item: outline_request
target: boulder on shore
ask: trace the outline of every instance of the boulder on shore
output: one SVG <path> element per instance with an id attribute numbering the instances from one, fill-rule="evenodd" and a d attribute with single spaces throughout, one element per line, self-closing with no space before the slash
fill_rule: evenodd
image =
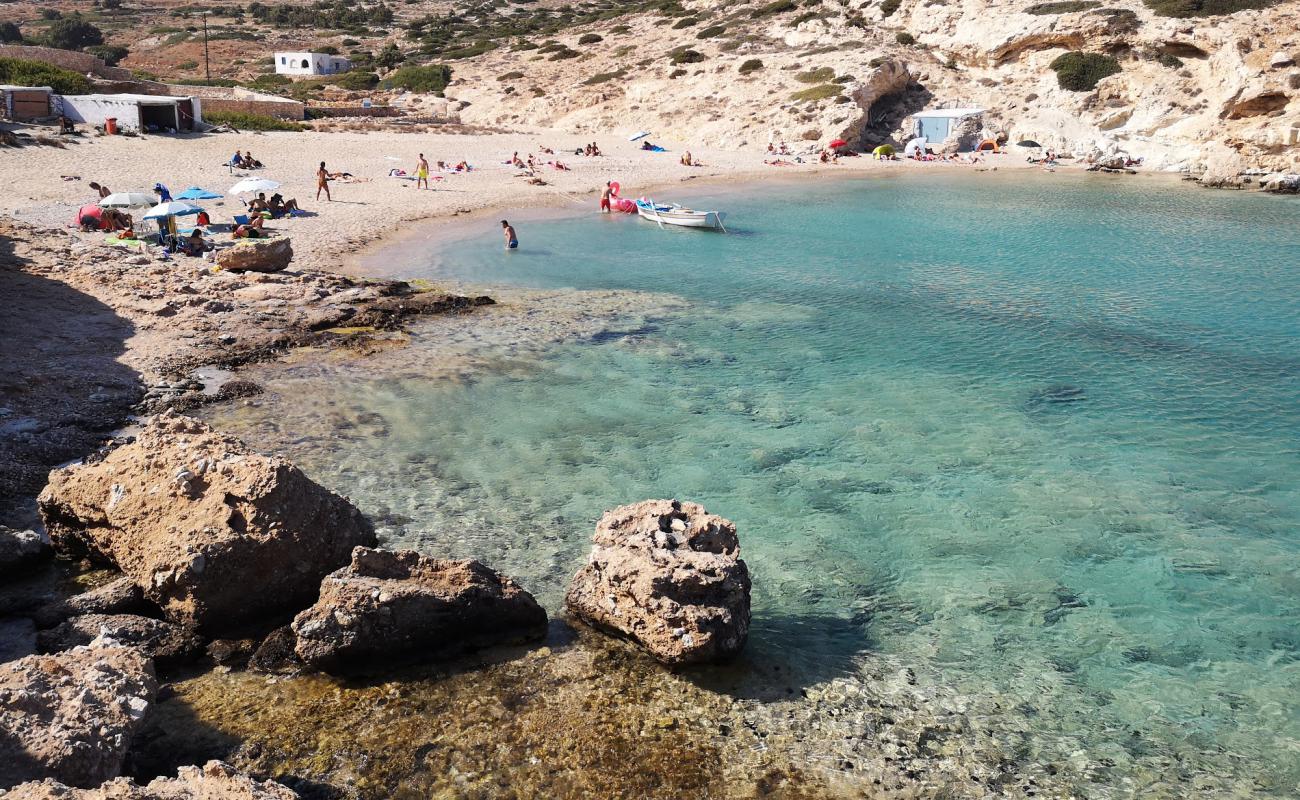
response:
<path id="1" fill-rule="evenodd" d="M 200 421 L 169 413 L 152 418 L 134 441 L 111 451 L 98 461 L 55 470 L 39 499 L 40 511 L 57 550 L 101 558 L 115 564 L 173 621 L 211 632 L 263 621 L 268 613 L 303 608 L 315 599 L 322 577 L 348 562 L 353 546 L 375 544 L 373 528 L 350 502 L 318 485 L 287 460 L 254 453 L 235 437 L 219 434 Z"/>
<path id="2" fill-rule="evenodd" d="M 533 597 L 510 579 L 473 560 L 444 560 L 425 557 L 413 551 L 395 552 L 359 547 L 353 550 L 351 564 L 325 577 L 317 604 L 297 615 L 292 624 L 298 657 L 309 665 L 326 671 L 351 672 L 422 655 L 453 655 L 475 647 L 542 638 L 547 628 L 547 615 Z"/>
<path id="3" fill-rule="evenodd" d="M 157 613 L 157 608 L 145 601 L 139 588 L 130 578 L 122 576 L 100 586 L 69 598 L 57 600 L 40 607 L 32 615 L 37 628 L 48 628 L 56 626 L 68 618 L 89 614 L 134 614 Z"/>
<path id="4" fill-rule="evenodd" d="M 79 789 L 70 787 L 51 779 L 20 785 L 4 796 L 6 800 L 295 800 L 299 796 L 287 787 L 271 780 L 259 781 L 237 771 L 228 764 L 213 760 L 201 768 L 194 766 L 181 767 L 176 778 L 158 778 L 143 787 L 126 778 L 118 778 L 93 789 Z"/>
<path id="5" fill-rule="evenodd" d="M 54 653 L 89 644 L 100 637 L 116 644 L 139 647 L 147 656 L 153 658 L 157 667 L 164 670 L 194 660 L 204 652 L 204 643 L 193 630 L 164 621 L 130 614 L 109 615 L 103 614 L 89 614 L 74 617 L 49 630 L 38 632 L 36 639 L 39 652 Z"/>
<path id="6" fill-rule="evenodd" d="M 52 655 L 33 655 L 0 665 L 0 791 L 24 782 L 52 778 L 74 787 L 94 787 L 118 775 L 132 738 L 153 701 L 157 688 L 152 663 L 139 649 L 99 643 Z"/>
<path id="7" fill-rule="evenodd" d="M 49 544 L 45 542 L 39 534 L 33 531 L 19 531 L 0 525 L 0 578 L 17 577 L 37 563 L 51 556 L 53 552 Z"/>
<path id="8" fill-rule="evenodd" d="M 607 511 L 597 524 L 589 563 L 576 574 L 566 596 L 566 607 L 577 617 L 597 627 L 630 636 L 662 663 L 673 665 L 718 661 L 735 655 L 745 644 L 750 622 L 750 578 L 745 562 L 739 558 L 739 544 L 734 524 L 694 503 L 671 500 L 649 500 Z"/>
<path id="9" fill-rule="evenodd" d="M 264 273 L 284 271 L 294 256 L 289 238 L 275 238 L 273 239 L 251 239 L 241 241 L 234 246 L 218 251 L 215 260 L 221 268 L 235 272 L 251 271 Z"/>

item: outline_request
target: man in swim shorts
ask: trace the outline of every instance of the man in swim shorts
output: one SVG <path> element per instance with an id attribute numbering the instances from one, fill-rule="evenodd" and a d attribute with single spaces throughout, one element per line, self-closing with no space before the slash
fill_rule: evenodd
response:
<path id="1" fill-rule="evenodd" d="M 423 188 L 429 189 L 429 164 L 421 152 L 418 157 L 418 161 L 416 171 L 417 185 L 418 190 L 423 182 Z"/>
<path id="2" fill-rule="evenodd" d="M 604 213 L 609 213 L 611 210 L 611 204 L 612 182 L 607 182 L 605 188 L 602 190 L 600 198 L 600 211 Z"/>
<path id="3" fill-rule="evenodd" d="M 517 249 L 519 244 L 515 229 L 509 224 L 507 220 L 502 220 L 501 223 L 504 235 L 506 249 Z"/>

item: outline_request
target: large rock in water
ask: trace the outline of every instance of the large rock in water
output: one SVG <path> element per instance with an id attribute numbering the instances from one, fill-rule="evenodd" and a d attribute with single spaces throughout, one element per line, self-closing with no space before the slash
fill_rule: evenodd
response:
<path id="1" fill-rule="evenodd" d="M 393 552 L 360 547 L 353 550 L 351 565 L 324 578 L 317 604 L 299 614 L 292 623 L 298 657 L 313 667 L 330 671 L 354 672 L 412 657 L 451 655 L 482 646 L 544 637 L 548 618 L 534 598 L 510 579 L 473 560 L 456 561 L 428 558 L 411 551 Z"/>
<path id="2" fill-rule="evenodd" d="M 39 534 L 32 531 L 20 531 L 0 526 L 0 579 L 21 576 L 34 565 L 52 555 L 52 550 Z"/>
<path id="3" fill-rule="evenodd" d="M 22 784 L 3 796 L 5 800 L 295 800 L 299 796 L 287 787 L 272 781 L 258 781 L 220 761 L 210 761 L 203 767 L 188 766 L 179 768 L 177 778 L 157 778 L 146 786 L 140 786 L 125 778 L 119 778 L 92 789 L 76 789 L 50 779 L 36 783 Z"/>
<path id="4" fill-rule="evenodd" d="M 293 251 L 288 238 L 242 240 L 234 246 L 218 251 L 216 255 L 216 262 L 221 268 L 233 271 L 278 272 L 286 269 L 293 257 Z"/>
<path id="5" fill-rule="evenodd" d="M 151 420 L 133 442 L 111 451 L 102 460 L 55 470 L 39 499 L 41 513 L 56 548 L 66 552 L 86 552 L 114 563 L 173 621 L 211 631 L 232 629 L 248 621 L 262 621 L 268 613 L 305 607 L 314 600 L 322 577 L 348 562 L 352 547 L 376 543 L 372 527 L 349 501 L 317 485 L 285 459 L 256 454 L 235 438 L 215 432 L 197 420 L 166 413 Z"/>
<path id="6" fill-rule="evenodd" d="M 673 665 L 717 661 L 733 656 L 745 645 L 750 622 L 750 579 L 745 562 L 739 558 L 739 545 L 735 525 L 694 503 L 652 499 L 606 512 L 597 524 L 589 563 L 576 574 L 566 596 L 566 605 L 573 614 L 592 625 L 632 637 L 662 663 Z"/>
<path id="7" fill-rule="evenodd" d="M 72 786 L 93 787 L 118 775 L 132 738 L 154 698 L 157 687 L 152 664 L 137 648 L 98 644 L 53 655 L 34 655 L 0 665 L 0 791 L 23 782 L 52 778 Z"/>

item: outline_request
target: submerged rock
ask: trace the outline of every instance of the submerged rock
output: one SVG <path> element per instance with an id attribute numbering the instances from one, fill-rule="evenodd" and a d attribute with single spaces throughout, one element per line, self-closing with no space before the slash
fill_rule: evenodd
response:
<path id="1" fill-rule="evenodd" d="M 673 665 L 721 660 L 735 655 L 745 644 L 750 622 L 750 579 L 745 562 L 739 558 L 739 544 L 734 523 L 708 512 L 698 504 L 673 500 L 649 500 L 607 511 L 597 524 L 589 563 L 576 574 L 566 596 L 566 606 L 574 615 L 595 626 L 630 636 L 663 663 Z"/>
<path id="2" fill-rule="evenodd" d="M 278 272 L 286 269 L 294 256 L 289 238 L 277 238 L 275 239 L 255 239 L 242 241 L 236 246 L 219 251 L 216 256 L 216 262 L 221 268 L 232 271 Z"/>
<path id="3" fill-rule="evenodd" d="M 51 655 L 32 655 L 0 666 L 0 790 L 25 782 L 53 778 L 72 786 L 93 787 L 118 775 L 131 740 L 154 699 L 157 686 L 151 661 L 137 648 L 98 644 Z"/>
<path id="4" fill-rule="evenodd" d="M 273 781 L 258 781 L 222 762 L 213 760 L 201 768 L 193 766 L 181 767 L 176 778 L 158 778 L 143 787 L 125 778 L 119 778 L 92 789 L 76 789 L 49 779 L 36 783 L 28 783 L 17 787 L 4 796 L 6 800 L 293 800 L 299 796 L 287 787 Z"/>
<path id="5" fill-rule="evenodd" d="M 66 552 L 89 554 L 115 563 L 173 621 L 213 631 L 261 620 L 270 612 L 301 608 L 314 600 L 322 576 L 347 563 L 353 546 L 375 544 L 373 528 L 350 502 L 314 483 L 288 460 L 256 454 L 236 438 L 217 433 L 202 422 L 170 413 L 154 417 L 133 441 L 110 452 L 99 461 L 55 470 L 39 499 L 41 513 L 56 548 Z"/>
<path id="6" fill-rule="evenodd" d="M 19 576 L 30 567 L 52 555 L 52 548 L 34 531 L 20 531 L 0 526 L 0 578 Z"/>
<path id="7" fill-rule="evenodd" d="M 68 618 L 88 614 L 134 614 L 157 613 L 157 608 L 144 600 L 143 594 L 131 579 L 123 576 L 83 593 L 49 603 L 37 609 L 32 616 L 38 628 L 49 628 L 57 625 Z"/>
<path id="8" fill-rule="evenodd" d="M 42 653 L 53 653 L 88 644 L 101 637 L 116 644 L 136 646 L 153 659 L 160 669 L 166 669 L 195 659 L 204 652 L 204 642 L 190 629 L 160 620 L 128 614 L 111 615 L 89 614 L 71 618 L 52 629 L 37 634 L 37 646 Z"/>
<path id="9" fill-rule="evenodd" d="M 353 551 L 351 564 L 324 578 L 317 604 L 297 615 L 292 624 L 298 658 L 317 669 L 346 672 L 413 657 L 450 655 L 483 646 L 541 638 L 545 635 L 548 617 L 532 596 L 511 580 L 476 561 L 432 559 L 411 551 L 395 552 L 359 547 Z"/>

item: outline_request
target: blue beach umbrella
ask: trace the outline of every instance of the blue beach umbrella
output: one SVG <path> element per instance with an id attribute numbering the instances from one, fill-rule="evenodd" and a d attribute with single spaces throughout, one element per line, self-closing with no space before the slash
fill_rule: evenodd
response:
<path id="1" fill-rule="evenodd" d="M 223 197 L 222 194 L 208 190 L 195 186 L 191 186 L 174 196 L 178 200 L 200 200 L 219 199 Z"/>

